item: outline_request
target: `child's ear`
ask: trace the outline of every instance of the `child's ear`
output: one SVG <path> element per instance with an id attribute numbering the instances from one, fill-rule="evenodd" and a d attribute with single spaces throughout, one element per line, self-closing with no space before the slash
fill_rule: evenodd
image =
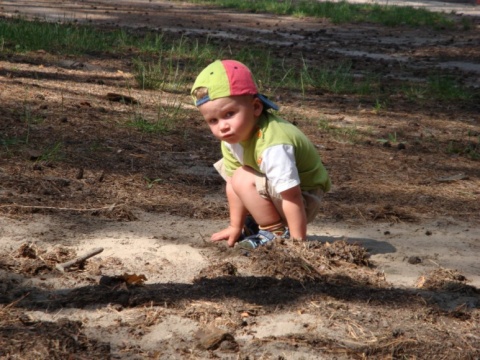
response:
<path id="1" fill-rule="evenodd" d="M 254 115 L 257 117 L 261 115 L 263 110 L 264 105 L 263 104 L 261 100 L 257 97 L 254 97 L 253 103 L 254 109 Z"/>

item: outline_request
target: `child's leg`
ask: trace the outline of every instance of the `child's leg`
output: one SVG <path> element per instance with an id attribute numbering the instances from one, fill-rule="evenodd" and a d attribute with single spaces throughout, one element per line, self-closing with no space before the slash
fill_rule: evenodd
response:
<path id="1" fill-rule="evenodd" d="M 277 225 L 277 224 L 282 225 L 282 217 L 270 199 L 261 196 L 258 192 L 256 186 L 256 174 L 254 170 L 246 166 L 237 169 L 232 177 L 232 186 L 234 191 L 241 200 L 248 211 L 253 217 L 260 227 L 267 228 Z"/>
<path id="2" fill-rule="evenodd" d="M 272 201 L 268 196 L 262 196 L 265 192 L 264 185 L 260 184 L 264 178 L 249 167 L 245 166 L 236 170 L 231 179 L 231 184 L 234 192 L 240 199 L 247 210 L 259 226 L 258 232 L 244 238 L 238 243 L 238 247 L 246 251 L 249 251 L 274 240 L 277 238 L 288 238 L 289 234 L 281 215 Z M 257 188 L 258 185 L 261 189 Z"/>

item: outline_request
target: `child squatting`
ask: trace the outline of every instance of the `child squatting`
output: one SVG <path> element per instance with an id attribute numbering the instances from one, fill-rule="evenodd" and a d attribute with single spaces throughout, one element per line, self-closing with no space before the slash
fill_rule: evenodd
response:
<path id="1" fill-rule="evenodd" d="M 228 227 L 212 235 L 211 241 L 226 241 L 229 246 L 236 246 L 247 250 L 254 249 L 278 238 L 307 239 L 307 223 L 311 222 L 319 211 L 322 195 L 330 189 L 332 183 L 315 147 L 297 127 L 275 115 L 269 110 L 279 110 L 278 106 L 263 95 L 259 93 L 251 71 L 243 64 L 234 60 L 217 60 L 206 67 L 198 76 L 191 91 L 195 104 L 205 120 L 214 136 L 221 141 L 222 158 L 214 166 L 226 182 L 226 193 L 229 205 L 230 223 Z"/>

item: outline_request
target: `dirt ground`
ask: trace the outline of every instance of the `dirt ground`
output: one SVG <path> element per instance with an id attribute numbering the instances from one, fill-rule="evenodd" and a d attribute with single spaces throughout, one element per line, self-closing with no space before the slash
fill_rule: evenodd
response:
<path id="1" fill-rule="evenodd" d="M 236 52 L 247 45 L 263 48 L 293 64 L 309 63 L 313 68 L 350 59 L 357 74 L 374 73 L 381 75 L 385 86 L 402 80 L 425 81 L 433 72 L 449 75 L 478 92 L 475 102 L 412 100 L 402 95 L 380 100 L 307 91 L 303 95 L 279 88 L 275 96 L 283 117 L 297 124 L 314 141 L 331 175 L 334 189 L 326 195 L 322 212 L 310 226 L 308 243 L 279 242 L 246 255 L 209 241 L 209 236 L 229 222 L 222 181 L 210 165 L 219 158 L 219 147 L 185 92 L 182 102 L 187 110 L 184 122 L 165 134 L 149 134 L 125 125 L 138 111 L 133 104 L 115 101 L 108 93 L 127 94 L 140 102 L 143 116 L 154 119 L 159 102 L 168 105 L 173 94 L 138 89 L 132 75 L 132 55 L 63 57 L 43 51 L 15 56 L 0 55 L 0 359 L 480 359 L 480 165 L 480 19 L 473 15 L 450 14 L 460 25 L 454 30 L 390 28 L 369 24 L 334 25 L 326 20 L 239 13 L 169 1 L 46 1 L 0 1 L 0 17 L 23 15 L 53 20 L 86 22 L 102 27 L 121 26 L 139 33 L 153 29 L 173 38 L 205 39 Z M 56 266 L 99 247 L 104 251 L 62 272 Z M 466 16 L 474 25 L 469 31 L 459 28 Z"/>

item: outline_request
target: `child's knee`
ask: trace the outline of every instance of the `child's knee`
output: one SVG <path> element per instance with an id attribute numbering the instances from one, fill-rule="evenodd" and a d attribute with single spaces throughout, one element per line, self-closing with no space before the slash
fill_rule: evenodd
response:
<path id="1" fill-rule="evenodd" d="M 255 176 L 253 172 L 250 168 L 246 166 L 242 166 L 234 171 L 231 179 L 231 183 L 233 188 L 235 192 L 241 191 L 241 192 L 255 188 Z"/>

